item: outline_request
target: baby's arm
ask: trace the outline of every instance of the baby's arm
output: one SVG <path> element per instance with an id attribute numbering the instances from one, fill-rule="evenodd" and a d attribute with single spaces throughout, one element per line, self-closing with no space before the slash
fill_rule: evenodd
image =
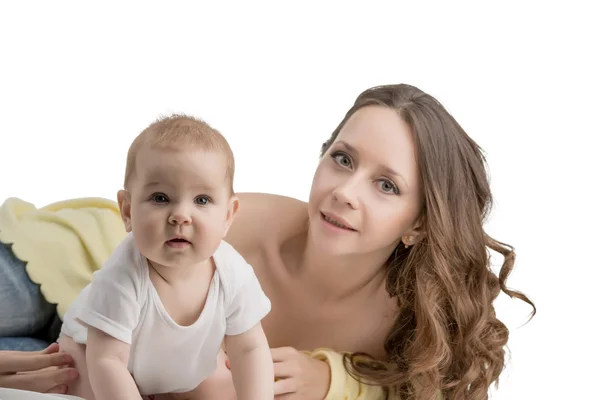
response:
<path id="1" fill-rule="evenodd" d="M 97 329 L 90 326 L 88 329 L 88 333 L 86 355 L 86 362 L 89 376 L 90 384 L 95 396 L 95 400 L 141 399 L 141 396 L 132 376 L 129 372 L 127 367 L 129 357 L 130 345 L 115 338 Z"/>
<path id="2" fill-rule="evenodd" d="M 89 376 L 90 384 L 95 396 L 95 400 L 141 399 L 141 396 L 132 376 L 129 372 L 127 367 L 129 357 L 130 345 L 115 338 L 95 328 L 88 326 L 88 333 L 86 355 L 86 362 Z"/>
<path id="3" fill-rule="evenodd" d="M 260 322 L 252 328 L 243 333 L 236 335 L 229 335 L 225 336 L 225 347 L 230 361 L 234 385 L 237 393 L 237 400 L 270 400 L 274 398 L 274 375 L 273 364 L 269 346 Z"/>

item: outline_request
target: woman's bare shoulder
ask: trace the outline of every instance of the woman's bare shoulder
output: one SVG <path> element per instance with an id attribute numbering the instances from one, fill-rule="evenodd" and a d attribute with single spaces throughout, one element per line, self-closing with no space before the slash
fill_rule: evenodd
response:
<path id="1" fill-rule="evenodd" d="M 307 204 L 303 201 L 286 196 L 262 193 L 239 193 L 237 195 L 240 201 L 239 208 L 232 225 L 225 240 L 238 250 L 242 251 L 252 247 L 260 247 L 266 241 L 278 236 L 294 227 L 307 216 Z"/>

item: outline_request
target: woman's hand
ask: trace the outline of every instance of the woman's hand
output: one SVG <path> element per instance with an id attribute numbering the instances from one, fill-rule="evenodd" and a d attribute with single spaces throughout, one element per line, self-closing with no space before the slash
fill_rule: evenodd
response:
<path id="1" fill-rule="evenodd" d="M 272 349 L 272 355 L 274 363 L 274 370 L 276 381 L 274 384 L 275 400 L 323 400 L 327 394 L 330 383 L 330 367 L 326 362 L 315 359 L 290 347 Z"/>
<path id="2" fill-rule="evenodd" d="M 53 343 L 43 351 L 37 352 L 7 351 L 0 351 L 0 387 L 32 391 L 42 393 L 66 393 L 68 387 L 67 385 L 78 377 L 77 371 L 72 367 L 73 363 L 71 356 L 65 353 L 59 353 L 59 344 Z"/>

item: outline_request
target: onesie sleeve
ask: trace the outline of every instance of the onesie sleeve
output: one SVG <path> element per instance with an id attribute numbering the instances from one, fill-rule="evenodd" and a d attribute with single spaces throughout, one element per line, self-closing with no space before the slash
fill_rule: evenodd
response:
<path id="1" fill-rule="evenodd" d="M 133 247 L 133 241 L 128 238 L 115 251 L 99 271 L 95 273 L 89 288 L 89 292 L 86 300 L 75 316 L 81 321 L 127 344 L 131 344 L 133 331 L 137 325 L 139 320 L 141 307 L 141 288 L 143 281 L 143 276 L 142 272 L 143 264 L 141 257 Z"/>
<path id="2" fill-rule="evenodd" d="M 261 321 L 271 311 L 271 303 L 269 299 L 263 291 L 259 282 L 251 266 L 245 262 L 240 262 L 234 269 L 235 279 L 231 279 L 233 283 L 230 303 L 226 315 L 226 335 L 237 335 L 245 332 Z"/>

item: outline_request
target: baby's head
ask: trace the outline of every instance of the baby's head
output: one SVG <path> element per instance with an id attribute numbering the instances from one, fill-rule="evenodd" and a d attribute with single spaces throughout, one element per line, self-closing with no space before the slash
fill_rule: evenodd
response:
<path id="1" fill-rule="evenodd" d="M 188 266 L 210 259 L 228 230 L 238 206 L 238 201 L 233 192 L 234 160 L 233 154 L 225 138 L 217 131 L 201 120 L 189 116 L 173 115 L 156 121 L 139 134 L 130 147 L 127 158 L 124 188 L 117 194 L 122 217 L 127 231 L 132 232 L 140 252 L 153 263 L 168 267 Z"/>

